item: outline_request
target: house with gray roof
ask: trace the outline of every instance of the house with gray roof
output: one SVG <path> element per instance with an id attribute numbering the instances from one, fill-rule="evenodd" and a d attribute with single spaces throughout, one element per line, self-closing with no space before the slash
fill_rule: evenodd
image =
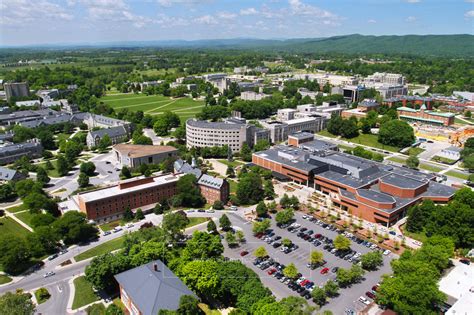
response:
<path id="1" fill-rule="evenodd" d="M 30 160 L 32 159 L 41 157 L 43 152 L 43 147 L 38 139 L 31 139 L 26 142 L 20 143 L 6 143 L 0 144 L 0 165 L 3 165 L 13 163 L 17 160 L 26 155 Z"/>
<path id="2" fill-rule="evenodd" d="M 120 287 L 120 297 L 129 314 L 142 315 L 154 315 L 158 314 L 160 310 L 177 310 L 179 306 L 180 297 L 188 295 L 198 298 L 160 259 L 121 273 L 114 276 Z"/>
<path id="3" fill-rule="evenodd" d="M 26 176 L 22 173 L 16 170 L 0 166 L 0 181 L 3 182 L 7 182 L 20 180 L 26 178 Z"/>
<path id="4" fill-rule="evenodd" d="M 86 140 L 88 148 L 97 147 L 104 136 L 108 135 L 111 140 L 112 144 L 113 145 L 124 142 L 128 141 L 129 135 L 127 129 L 123 126 L 119 126 L 106 129 L 102 129 L 94 131 L 90 131 L 88 132 Z"/>

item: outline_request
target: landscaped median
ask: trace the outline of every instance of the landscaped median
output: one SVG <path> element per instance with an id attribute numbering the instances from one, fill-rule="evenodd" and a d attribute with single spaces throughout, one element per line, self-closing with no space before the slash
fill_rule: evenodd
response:
<path id="1" fill-rule="evenodd" d="M 121 236 L 121 237 L 108 241 L 102 244 L 88 250 L 74 257 L 74 258 L 77 262 L 97 256 L 112 252 L 113 251 L 117 250 L 123 247 L 124 236 Z"/>

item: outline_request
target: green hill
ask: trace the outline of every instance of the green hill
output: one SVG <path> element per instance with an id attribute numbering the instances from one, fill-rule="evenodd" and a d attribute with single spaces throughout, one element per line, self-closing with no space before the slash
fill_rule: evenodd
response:
<path id="1" fill-rule="evenodd" d="M 393 54 L 401 54 L 431 56 L 470 57 L 472 57 L 474 50 L 474 36 L 465 34 L 455 35 L 415 35 L 393 36 L 367 36 L 355 34 L 353 35 L 337 36 L 328 38 L 305 41 L 287 46 L 287 49 L 304 52 L 332 52 L 352 54 L 365 54 L 370 53 Z"/>

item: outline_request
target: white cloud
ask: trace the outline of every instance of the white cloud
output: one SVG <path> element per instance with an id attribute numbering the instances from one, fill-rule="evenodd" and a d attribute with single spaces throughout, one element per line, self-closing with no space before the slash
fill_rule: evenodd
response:
<path id="1" fill-rule="evenodd" d="M 141 28 L 147 25 L 155 22 L 150 18 L 132 13 L 128 5 L 122 0 L 78 0 L 78 2 L 87 8 L 88 16 L 89 19 L 95 21 L 104 21 L 128 23 L 132 24 L 135 28 Z"/>
<path id="2" fill-rule="evenodd" d="M 217 13 L 217 17 L 221 19 L 229 20 L 234 19 L 237 17 L 237 14 L 233 13 L 225 12 L 226 11 Z"/>
<path id="3" fill-rule="evenodd" d="M 10 0 L 6 1 L 1 1 L 0 8 L 2 12 L 0 21 L 0 25 L 22 25 L 36 22 L 40 22 L 44 23 L 50 21 L 54 21 L 58 22 L 59 20 L 68 21 L 73 19 L 74 17 L 71 13 L 65 10 L 58 5 L 54 3 L 44 0 L 37 1 L 33 0 Z"/>
<path id="4" fill-rule="evenodd" d="M 240 15 L 254 15 L 258 14 L 258 12 L 255 8 L 251 7 L 246 9 L 241 9 L 240 11 Z"/>
<path id="5" fill-rule="evenodd" d="M 464 17 L 470 19 L 470 18 L 474 18 L 474 10 L 469 10 L 471 11 L 467 11 L 464 15 Z"/>
<path id="6" fill-rule="evenodd" d="M 213 16 L 209 15 L 205 15 L 198 17 L 194 19 L 195 22 L 200 24 L 213 25 L 217 24 L 217 21 Z"/>
<path id="7" fill-rule="evenodd" d="M 373 24 L 377 23 L 378 22 L 374 19 L 370 19 L 366 22 Z"/>
<path id="8" fill-rule="evenodd" d="M 158 4 L 163 7 L 170 7 L 176 4 L 180 5 L 184 4 L 185 5 L 190 5 L 203 3 L 207 3 L 211 1 L 212 0 L 157 0 Z"/>
<path id="9" fill-rule="evenodd" d="M 409 16 L 404 20 L 407 22 L 413 22 L 417 21 L 417 18 L 414 16 Z"/>
<path id="10" fill-rule="evenodd" d="M 419 3 L 422 1 L 420 0 L 405 0 L 405 2 L 410 3 Z"/>
<path id="11" fill-rule="evenodd" d="M 289 0 L 290 10 L 294 15 L 310 15 L 316 18 L 333 18 L 337 17 L 336 15 L 328 11 L 312 5 L 304 4 L 302 1 L 298 0 Z"/>
<path id="12" fill-rule="evenodd" d="M 179 27 L 183 26 L 187 26 L 190 24 L 189 19 L 186 19 L 178 17 L 172 17 L 162 14 L 160 14 L 156 20 L 155 23 L 160 25 L 161 27 L 166 28 Z"/>
<path id="13" fill-rule="evenodd" d="M 470 3 L 474 3 L 474 0 L 465 0 L 465 2 Z"/>

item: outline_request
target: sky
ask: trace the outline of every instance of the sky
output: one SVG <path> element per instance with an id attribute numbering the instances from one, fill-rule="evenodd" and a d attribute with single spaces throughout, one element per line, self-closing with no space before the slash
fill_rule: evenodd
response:
<path id="1" fill-rule="evenodd" d="M 366 35 L 443 34 L 474 34 L 474 0 L 271 0 L 262 1 L 240 0 L 0 0 L 0 46 L 8 46 L 50 44 L 74 44 L 134 41 L 217 39 L 232 38 L 286 39 L 291 38 L 315 38 L 358 33 Z"/>

